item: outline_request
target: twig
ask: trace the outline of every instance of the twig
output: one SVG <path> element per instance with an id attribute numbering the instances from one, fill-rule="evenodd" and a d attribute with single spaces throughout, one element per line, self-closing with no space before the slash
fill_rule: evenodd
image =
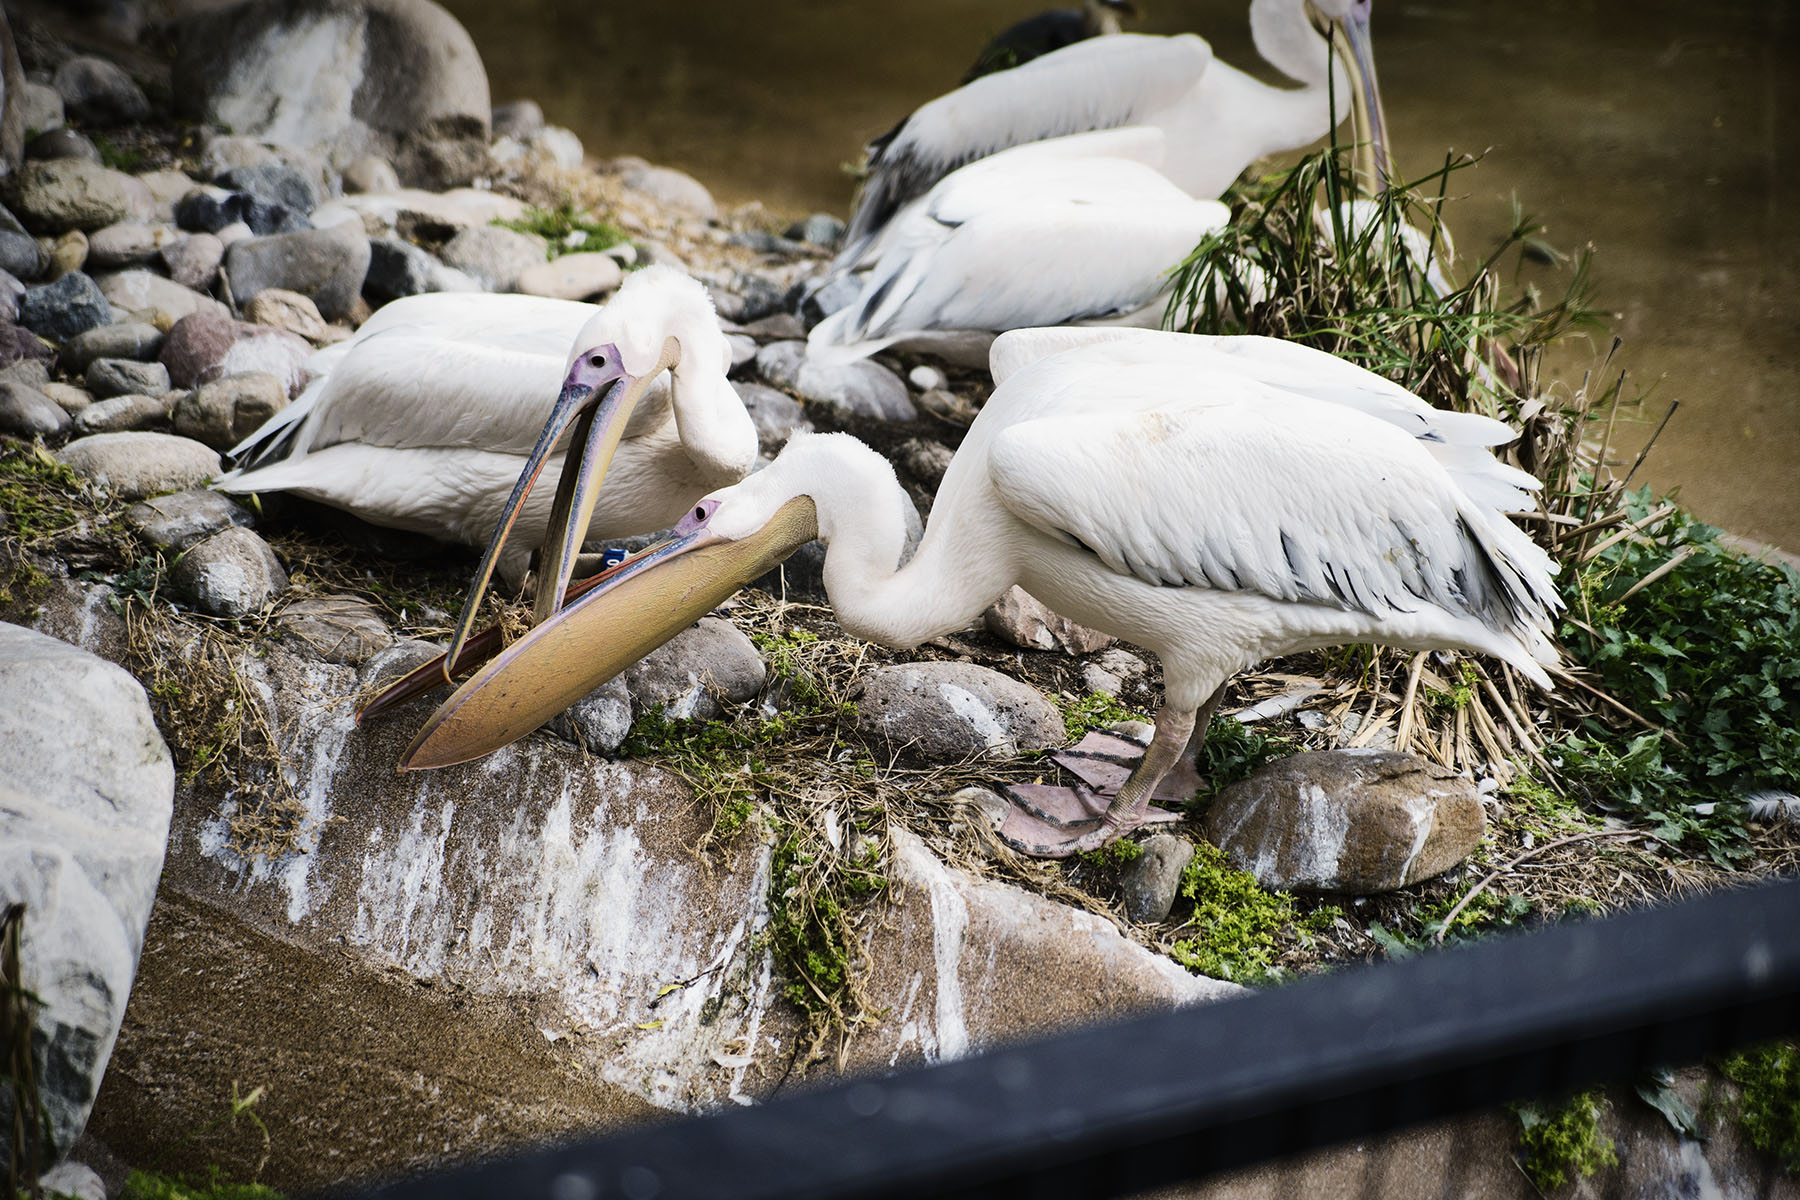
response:
<path id="1" fill-rule="evenodd" d="M 1418 652 L 1414 657 L 1410 665 L 1408 680 L 1400 708 L 1401 716 L 1395 744 L 1396 751 L 1406 754 L 1415 722 L 1414 707 L 1417 689 L 1426 658 L 1425 652 Z"/>
<path id="2" fill-rule="evenodd" d="M 1606 693 L 1588 684 L 1563 668 L 1553 666 L 1547 669 L 1555 678 L 1575 685 L 1636 722 L 1666 738 L 1682 749 L 1687 749 L 1686 744 L 1671 731 L 1642 716 Z"/>
<path id="3" fill-rule="evenodd" d="M 1668 504 L 1633 522 L 1585 552 L 1577 561 L 1584 563 L 1592 560 L 1611 546 L 1673 514 L 1679 510 L 1676 504 Z"/>
<path id="4" fill-rule="evenodd" d="M 1672 572 L 1697 552 L 1697 547 L 1686 546 L 1660 566 L 1646 575 L 1616 599 L 1615 603 L 1622 603 L 1641 590 Z"/>
<path id="5" fill-rule="evenodd" d="M 1526 851 L 1491 872 L 1470 889 L 1447 914 L 1433 938 L 1440 945 L 1457 917 L 1471 901 L 1499 877 L 1525 861 L 1558 847 L 1580 841 L 1612 837 L 1639 837 L 1648 836 L 1640 830 L 1595 830 L 1566 836 Z"/>
<path id="6" fill-rule="evenodd" d="M 1669 409 L 1651 437 L 1640 451 L 1631 468 L 1619 486 L 1620 491 L 1625 490 L 1663 431 L 1680 407 L 1680 400 L 1672 401 Z"/>

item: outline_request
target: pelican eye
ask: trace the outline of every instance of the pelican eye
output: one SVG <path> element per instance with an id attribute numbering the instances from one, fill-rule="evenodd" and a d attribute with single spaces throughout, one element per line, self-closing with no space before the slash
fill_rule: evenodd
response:
<path id="1" fill-rule="evenodd" d="M 708 516 L 705 506 L 697 506 L 694 511 L 694 515 L 697 520 L 704 520 Z"/>
<path id="2" fill-rule="evenodd" d="M 601 368 L 606 366 L 606 359 L 604 353 L 594 353 L 588 360 L 590 365 L 596 368 Z"/>

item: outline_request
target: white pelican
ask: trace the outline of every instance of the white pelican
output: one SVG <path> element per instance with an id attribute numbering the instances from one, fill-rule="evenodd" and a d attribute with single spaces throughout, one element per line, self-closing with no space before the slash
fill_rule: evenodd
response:
<path id="1" fill-rule="evenodd" d="M 1032 853 L 1060 856 L 1102 845 L 1137 825 L 1176 818 L 1148 804 L 1157 784 L 1203 730 L 1231 675 L 1266 657 L 1361 640 L 1417 649 L 1455 647 L 1496 655 L 1548 688 L 1554 563 L 1504 516 L 1537 481 L 1496 461 L 1485 448 L 1513 436 L 1499 421 L 1433 410 L 1394 384 L 1315 350 L 1262 338 L 1204 338 L 1136 330 L 1013 331 L 994 343 L 995 390 L 943 478 L 922 543 L 902 567 L 904 495 L 886 461 L 845 434 L 795 438 L 766 469 L 697 502 L 669 539 L 607 572 L 598 586 L 479 669 L 427 722 L 401 765 L 410 770 L 467 761 L 521 736 L 672 635 L 748 579 L 815 536 L 827 544 L 823 582 L 844 630 L 901 649 L 965 625 L 1014 583 L 1066 616 L 1153 650 L 1162 661 L 1166 694 L 1149 748 L 1110 804 L 1081 788 L 1033 798 L 1039 813 L 1015 812 L 1001 832 Z"/>
<path id="2" fill-rule="evenodd" d="M 1080 9 L 1051 9 L 1020 20 L 996 35 L 982 51 L 961 82 L 966 84 L 979 77 L 1012 68 L 1087 38 L 1122 33 L 1121 16 L 1135 18 L 1139 15 L 1135 5 L 1128 0 L 1085 0 Z"/>
<path id="3" fill-rule="evenodd" d="M 704 492 L 744 477 L 758 452 L 754 426 L 726 377 L 730 353 L 703 286 L 675 270 L 653 266 L 632 274 L 605 306 L 516 295 L 441 293 L 404 298 L 379 309 L 350 341 L 319 351 L 307 366 L 321 373 L 299 398 L 232 451 L 240 465 L 214 482 L 220 489 L 239 493 L 289 491 L 351 512 L 373 523 L 474 545 L 488 542 L 539 436 L 562 401 L 579 400 L 621 372 L 650 385 L 600 423 L 620 445 L 586 534 L 599 539 L 666 529 Z M 550 523 L 552 488 L 527 496 L 517 515 L 518 531 L 496 562 L 504 577 L 516 583 Z M 605 369 L 590 362 L 611 353 Z"/>
<path id="4" fill-rule="evenodd" d="M 1367 24 L 1371 0 L 1252 0 L 1249 16 L 1255 47 L 1270 64 L 1303 85 L 1296 89 L 1270 86 L 1212 57 L 1209 45 L 1196 35 L 1162 36 L 1127 34 L 1084 40 L 1010 70 L 986 76 L 926 104 L 869 147 L 869 175 L 858 197 L 834 271 L 850 270 L 863 263 L 881 232 L 900 211 L 956 168 L 1011 146 L 1079 132 L 1138 124 L 1155 125 L 1167 134 L 1168 156 L 1161 170 L 1176 185 L 1194 197 L 1215 198 L 1256 158 L 1311 143 L 1336 126 L 1354 107 L 1367 117 L 1372 151 L 1378 161 L 1385 136 Z M 1328 45 L 1349 57 L 1355 69 L 1347 73 L 1332 71 L 1337 56 Z"/>
<path id="5" fill-rule="evenodd" d="M 1131 127 L 1046 140 L 1010 148 L 953 171 L 898 217 L 882 239 L 878 257 L 856 300 L 821 321 L 809 334 L 809 356 L 830 362 L 863 357 L 898 342 L 916 342 L 936 331 L 984 331 L 1103 322 L 1156 326 L 1162 316 L 1169 272 L 1205 235 L 1225 225 L 1230 213 L 1219 201 L 1191 197 L 1154 169 L 1163 158 L 1165 135 L 1155 127 Z"/>

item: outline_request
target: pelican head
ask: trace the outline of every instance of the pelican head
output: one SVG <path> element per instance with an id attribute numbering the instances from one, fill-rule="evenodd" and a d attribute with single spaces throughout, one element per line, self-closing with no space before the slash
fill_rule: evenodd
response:
<path id="1" fill-rule="evenodd" d="M 1352 117 L 1359 148 L 1359 164 L 1374 188 L 1385 188 L 1389 175 L 1387 152 L 1388 136 L 1381 104 L 1369 28 L 1372 0 L 1303 0 L 1309 17 L 1335 51 L 1352 66 L 1351 87 Z"/>

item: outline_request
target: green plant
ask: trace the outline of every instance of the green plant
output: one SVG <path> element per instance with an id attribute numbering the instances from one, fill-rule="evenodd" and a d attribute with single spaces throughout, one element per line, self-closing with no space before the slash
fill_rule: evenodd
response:
<path id="1" fill-rule="evenodd" d="M 1330 926 L 1341 913 L 1329 905 L 1302 917 L 1289 894 L 1266 892 L 1250 873 L 1233 868 L 1223 851 L 1202 839 L 1196 846 L 1195 855 L 1183 872 L 1178 894 L 1193 902 L 1193 910 L 1183 928 L 1194 932 L 1172 943 L 1170 956 L 1193 972 L 1253 985 L 1276 978 L 1272 968 L 1282 940 L 1302 940 Z"/>
<path id="2" fill-rule="evenodd" d="M 1520 1139 L 1521 1165 L 1534 1185 L 1544 1192 L 1557 1187 L 1576 1177 L 1589 1178 L 1602 1168 L 1619 1164 L 1614 1140 L 1600 1129 L 1599 1118 L 1608 1106 L 1602 1092 L 1596 1090 L 1571 1097 L 1560 1104 L 1520 1104 L 1513 1107 L 1521 1125 Z"/>
<path id="3" fill-rule="evenodd" d="M 1077 741 L 1089 732 L 1098 729 L 1106 729 L 1125 721 L 1150 721 L 1149 716 L 1125 705 L 1117 697 L 1100 692 L 1091 692 L 1084 696 L 1076 699 L 1065 695 L 1056 698 L 1063 716 L 1066 735 L 1071 742 Z"/>
<path id="4" fill-rule="evenodd" d="M 229 1181 L 216 1165 L 209 1167 L 203 1180 L 184 1175 L 169 1175 L 147 1170 L 131 1170 L 123 1192 L 127 1200 L 282 1200 L 282 1193 L 262 1183 L 241 1183 Z"/>
<path id="5" fill-rule="evenodd" d="M 1777 1042 L 1733 1055 L 1719 1065 L 1723 1074 L 1742 1088 L 1735 1118 L 1754 1147 L 1775 1157 L 1787 1172 L 1800 1174 L 1800 1047 L 1791 1042 Z"/>
<path id="6" fill-rule="evenodd" d="M 629 241 L 628 235 L 618 227 L 596 217 L 588 210 L 568 202 L 551 209 L 530 208 L 517 220 L 495 220 L 494 224 L 519 232 L 541 236 L 547 244 L 546 257 L 552 260 L 566 253 L 598 251 Z"/>
<path id="7" fill-rule="evenodd" d="M 6 516 L 0 531 L 29 543 L 77 524 L 90 508 L 81 479 L 40 445 L 0 440 L 0 512 Z"/>
<path id="8" fill-rule="evenodd" d="M 1198 766 L 1214 791 L 1246 778 L 1268 763 L 1297 752 L 1299 747 L 1286 738 L 1265 733 L 1255 726 L 1246 726 L 1229 717 L 1215 717 L 1208 730 L 1205 743 L 1200 752 Z"/>

